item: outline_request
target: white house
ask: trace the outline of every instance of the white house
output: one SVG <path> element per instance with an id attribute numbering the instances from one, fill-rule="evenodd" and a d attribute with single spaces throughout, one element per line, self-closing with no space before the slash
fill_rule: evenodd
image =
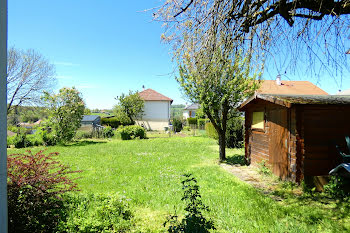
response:
<path id="1" fill-rule="evenodd" d="M 196 104 L 192 104 L 184 108 L 183 113 L 183 117 L 184 119 L 196 117 L 196 111 L 200 108 L 200 104 L 194 103 Z"/>
<path id="2" fill-rule="evenodd" d="M 164 130 L 164 127 L 169 127 L 170 117 L 170 105 L 172 104 L 173 100 L 151 89 L 146 89 L 139 93 L 140 97 L 145 101 L 144 106 L 144 111 L 142 119 L 135 120 L 137 124 L 143 126 L 149 130 Z"/>

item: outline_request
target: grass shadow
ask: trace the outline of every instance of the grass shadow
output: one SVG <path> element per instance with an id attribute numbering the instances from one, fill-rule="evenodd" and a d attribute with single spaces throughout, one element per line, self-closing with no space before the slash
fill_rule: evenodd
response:
<path id="1" fill-rule="evenodd" d="M 226 160 L 222 162 L 227 164 L 230 165 L 239 165 L 243 166 L 248 164 L 247 163 L 244 155 L 234 154 L 236 155 L 228 156 L 227 156 Z"/>
<path id="2" fill-rule="evenodd" d="M 108 143 L 105 141 L 98 141 L 82 140 L 84 141 L 79 141 L 68 144 L 62 145 L 66 147 L 75 146 L 85 146 L 90 145 L 101 144 Z"/>

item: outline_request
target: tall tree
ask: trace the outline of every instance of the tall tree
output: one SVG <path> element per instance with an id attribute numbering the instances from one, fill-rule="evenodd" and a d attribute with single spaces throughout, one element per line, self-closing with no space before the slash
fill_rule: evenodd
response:
<path id="1" fill-rule="evenodd" d="M 144 102 L 139 95 L 138 92 L 135 92 L 129 91 L 129 95 L 122 93 L 123 94 L 116 99 L 119 101 L 119 104 L 113 108 L 116 111 L 121 111 L 126 114 L 133 124 L 135 123 L 135 119 L 138 118 L 142 117 L 142 116 L 144 109 Z"/>
<path id="2" fill-rule="evenodd" d="M 246 55 L 250 56 L 256 62 L 261 64 L 266 62 L 282 73 L 286 71 L 308 71 L 313 75 L 325 71 L 332 75 L 348 67 L 348 61 L 346 53 L 349 49 L 350 0 L 248 0 L 242 1 L 224 0 L 167 0 L 154 14 L 154 19 L 164 22 L 165 33 L 161 38 L 172 42 L 177 52 L 184 52 L 195 37 L 197 48 L 211 47 L 218 36 L 225 37 L 225 45 L 238 44 Z"/>
<path id="3" fill-rule="evenodd" d="M 64 88 L 60 89 L 58 94 L 51 95 L 46 91 L 43 97 L 42 97 L 50 108 L 50 115 L 48 123 L 55 132 L 59 141 L 64 142 L 68 142 L 72 140 L 77 130 L 81 124 L 81 120 L 84 114 L 85 104 L 83 100 L 79 91 L 73 87 L 74 88 Z"/>
<path id="4" fill-rule="evenodd" d="M 245 97 L 249 96 L 255 91 L 257 84 L 255 81 L 255 76 L 250 75 L 251 71 L 248 59 L 243 59 L 239 51 L 233 54 L 224 53 L 219 47 L 207 59 L 203 59 L 204 56 L 196 56 L 201 52 L 195 52 L 187 53 L 179 62 L 179 76 L 177 80 L 181 86 L 184 93 L 190 101 L 200 103 L 203 110 L 210 120 L 219 135 L 219 148 L 220 161 L 226 159 L 225 149 L 226 145 L 225 138 L 227 122 L 230 118 L 234 117 L 235 110 Z"/>
<path id="5" fill-rule="evenodd" d="M 47 59 L 37 52 L 33 50 L 28 50 L 24 51 L 16 48 L 10 48 L 8 52 L 8 59 L 7 68 L 8 72 L 7 77 L 7 94 L 8 104 L 7 111 L 8 113 L 15 104 L 17 106 L 22 105 L 27 105 L 39 102 L 43 92 L 51 90 L 55 85 L 55 68 Z"/>

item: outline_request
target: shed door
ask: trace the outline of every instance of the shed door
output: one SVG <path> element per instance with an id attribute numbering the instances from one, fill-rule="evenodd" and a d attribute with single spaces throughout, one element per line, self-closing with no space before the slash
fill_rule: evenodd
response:
<path id="1" fill-rule="evenodd" d="M 270 111 L 270 128 L 269 133 L 270 131 L 269 155 L 269 162 L 272 166 L 273 173 L 278 176 L 282 178 L 286 178 L 288 170 L 288 158 L 287 154 L 288 148 L 288 132 L 287 128 L 288 126 L 287 109 L 275 109 Z"/>

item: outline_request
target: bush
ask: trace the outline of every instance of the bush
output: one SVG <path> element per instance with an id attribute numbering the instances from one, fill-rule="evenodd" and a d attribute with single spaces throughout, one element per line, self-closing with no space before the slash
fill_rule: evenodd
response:
<path id="1" fill-rule="evenodd" d="M 32 146 L 32 144 L 27 138 L 26 134 L 24 133 L 21 133 L 17 134 L 13 140 L 13 145 L 14 143 L 15 148 L 23 148 Z"/>
<path id="2" fill-rule="evenodd" d="M 114 132 L 112 128 L 113 127 L 108 126 L 104 128 L 103 131 L 103 137 L 106 138 L 110 138 L 114 136 Z"/>
<path id="3" fill-rule="evenodd" d="M 105 126 L 109 126 L 113 128 L 117 128 L 121 125 L 122 125 L 120 121 L 115 117 L 110 117 L 112 118 L 101 118 L 101 125 Z"/>
<path id="4" fill-rule="evenodd" d="M 187 118 L 187 121 L 189 125 L 197 125 L 197 118 Z"/>
<path id="5" fill-rule="evenodd" d="M 189 126 L 184 126 L 183 129 L 183 131 L 191 131 L 191 127 Z"/>
<path id="6" fill-rule="evenodd" d="M 203 129 L 205 128 L 205 124 L 208 122 L 210 122 L 210 120 L 208 119 L 199 119 L 197 120 L 198 128 Z"/>
<path id="7" fill-rule="evenodd" d="M 92 132 L 90 131 L 79 130 L 76 132 L 75 139 L 77 140 L 81 139 L 85 139 L 92 138 Z"/>
<path id="8" fill-rule="evenodd" d="M 128 140 L 137 138 L 144 139 L 146 138 L 146 133 L 144 128 L 140 126 L 136 125 L 130 125 L 132 126 L 119 127 L 117 131 L 120 135 L 122 140 Z"/>
<path id="9" fill-rule="evenodd" d="M 181 200 L 185 201 L 186 205 L 185 209 L 186 213 L 184 218 L 180 222 L 177 215 L 170 215 L 164 224 L 165 227 L 169 223 L 168 232 L 175 233 L 192 233 L 196 232 L 205 233 L 209 233 L 209 230 L 216 230 L 213 220 L 208 220 L 203 216 L 202 211 L 209 212 L 209 208 L 203 204 L 199 190 L 199 186 L 197 184 L 197 180 L 190 174 L 184 174 L 185 178 L 182 182 L 184 194 Z"/>
<path id="10" fill-rule="evenodd" d="M 71 171 L 68 166 L 63 165 L 55 159 L 59 154 L 56 152 L 45 155 L 42 150 L 35 154 L 28 150 L 25 154 L 13 154 L 9 155 L 7 160 L 8 178 L 7 182 L 8 188 L 8 206 L 9 232 L 54 232 L 57 225 L 64 216 L 63 206 L 63 202 L 60 196 L 69 191 L 77 190 L 77 186 L 72 179 L 68 178 L 68 174 L 74 173 L 79 171 Z"/>
<path id="11" fill-rule="evenodd" d="M 14 145 L 14 140 L 16 136 L 11 136 L 10 138 L 8 135 L 7 140 L 7 148 L 10 148 L 11 145 Z"/>
<path id="12" fill-rule="evenodd" d="M 40 134 L 41 133 L 37 133 L 33 134 L 27 135 L 27 138 L 30 142 L 31 146 L 40 146 L 44 144 L 43 140 Z"/>
<path id="13" fill-rule="evenodd" d="M 97 195 L 91 194 L 87 195 L 70 196 L 64 200 L 68 202 L 66 206 L 68 214 L 66 221 L 60 223 L 59 230 L 61 232 L 125 232 L 132 229 L 132 213 L 129 209 L 127 203 L 124 198 L 122 198 L 116 195 Z"/>
<path id="14" fill-rule="evenodd" d="M 57 144 L 58 142 L 58 138 L 55 132 L 56 131 L 52 131 L 49 129 L 42 128 L 41 131 L 41 135 L 43 142 L 45 146 L 53 146 Z"/>
<path id="15" fill-rule="evenodd" d="M 172 122 L 173 128 L 175 133 L 176 132 L 180 132 L 183 128 L 183 124 L 181 120 L 174 118 Z"/>
<path id="16" fill-rule="evenodd" d="M 211 122 L 209 122 L 205 124 L 205 130 L 208 137 L 218 140 L 219 136 L 218 138 L 218 134 L 216 130 Z"/>
<path id="17" fill-rule="evenodd" d="M 324 191 L 334 198 L 338 198 L 343 199 L 347 197 L 350 197 L 350 180 L 340 176 L 331 176 L 330 180 L 328 184 L 324 186 Z"/>
<path id="18" fill-rule="evenodd" d="M 231 148 L 241 148 L 243 147 L 244 137 L 244 128 L 243 126 L 244 122 L 244 118 L 242 117 L 236 117 L 229 119 L 227 123 L 227 128 L 225 140 L 226 140 L 226 147 Z"/>

